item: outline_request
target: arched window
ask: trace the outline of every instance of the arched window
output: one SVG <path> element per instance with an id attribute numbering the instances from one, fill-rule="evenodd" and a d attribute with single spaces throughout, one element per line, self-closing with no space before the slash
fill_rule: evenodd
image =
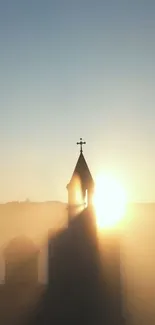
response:
<path id="1" fill-rule="evenodd" d="M 86 209 L 88 206 L 88 190 L 86 188 L 85 195 L 85 203 L 84 201 L 85 205 Z"/>

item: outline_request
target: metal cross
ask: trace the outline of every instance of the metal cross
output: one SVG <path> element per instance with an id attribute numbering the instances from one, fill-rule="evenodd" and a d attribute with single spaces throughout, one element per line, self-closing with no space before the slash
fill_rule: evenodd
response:
<path id="1" fill-rule="evenodd" d="M 77 142 L 77 145 L 80 145 L 80 153 L 84 152 L 83 151 L 83 150 L 82 146 L 87 143 L 83 141 L 81 137 L 80 139 L 80 142 Z"/>

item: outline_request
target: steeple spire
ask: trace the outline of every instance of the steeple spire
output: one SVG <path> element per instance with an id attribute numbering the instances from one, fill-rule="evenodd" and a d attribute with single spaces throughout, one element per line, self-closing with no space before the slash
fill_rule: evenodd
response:
<path id="1" fill-rule="evenodd" d="M 82 146 L 87 143 L 81 139 L 83 138 L 80 138 L 80 142 L 77 142 L 77 145 L 80 145 L 80 153 L 83 153 L 83 147 Z"/>
<path id="2" fill-rule="evenodd" d="M 83 154 L 83 145 L 87 143 L 81 138 L 80 137 L 80 142 L 77 142 L 77 145 L 80 145 L 80 154 L 73 173 L 69 183 L 67 186 L 68 194 L 69 217 L 69 219 L 78 214 L 79 212 L 79 208 L 83 207 L 84 208 L 92 206 L 92 200 L 94 188 L 94 182 L 88 166 Z"/>

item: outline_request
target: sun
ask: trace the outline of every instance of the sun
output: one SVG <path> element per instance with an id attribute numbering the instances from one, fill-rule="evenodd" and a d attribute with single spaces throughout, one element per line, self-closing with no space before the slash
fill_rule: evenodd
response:
<path id="1" fill-rule="evenodd" d="M 99 175 L 96 179 L 95 186 L 95 190 L 93 202 L 95 207 L 97 224 L 100 229 L 105 228 L 112 228 L 116 226 L 122 219 L 125 213 L 126 201 L 126 195 L 125 191 L 118 181 L 111 176 L 109 175 Z"/>

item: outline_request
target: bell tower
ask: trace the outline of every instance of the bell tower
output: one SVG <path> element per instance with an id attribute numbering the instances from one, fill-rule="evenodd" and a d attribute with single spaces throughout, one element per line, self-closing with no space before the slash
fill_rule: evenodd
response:
<path id="1" fill-rule="evenodd" d="M 69 184 L 67 185 L 68 195 L 68 212 L 69 220 L 78 214 L 86 208 L 91 206 L 92 204 L 92 200 L 94 189 L 94 182 L 91 174 L 83 154 L 83 147 L 86 143 L 80 137 L 80 142 L 76 142 L 78 143 L 76 144 L 80 146 L 80 154 Z"/>

